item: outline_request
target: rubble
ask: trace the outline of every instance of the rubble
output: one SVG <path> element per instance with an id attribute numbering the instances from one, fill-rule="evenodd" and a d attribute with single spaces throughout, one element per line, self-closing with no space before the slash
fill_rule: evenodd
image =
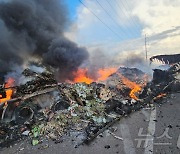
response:
<path id="1" fill-rule="evenodd" d="M 172 55 L 162 55 L 154 56 L 150 58 L 151 63 L 156 60 L 158 60 L 165 63 L 166 64 L 170 64 L 171 65 L 177 63 L 179 63 L 180 61 L 180 54 L 174 54 Z"/>
<path id="2" fill-rule="evenodd" d="M 180 82 L 179 77 L 180 67 L 180 63 L 176 63 L 167 70 L 163 70 L 157 69 L 154 70 L 153 79 L 152 81 L 147 84 L 147 86 L 145 86 L 140 96 L 139 97 L 143 99 L 147 98 L 145 99 L 153 100 L 153 98 L 159 96 L 159 95 L 164 93 L 165 94 L 169 93 L 176 92 L 180 91 Z"/>
<path id="3" fill-rule="evenodd" d="M 106 84 L 106 85 L 112 89 L 118 90 L 119 94 L 119 96 L 123 96 L 123 98 L 127 97 L 128 98 L 131 93 L 131 95 L 131 97 L 137 100 L 137 97 L 134 95 L 134 92 L 142 91 L 141 90 L 146 84 L 150 79 L 150 77 L 146 74 L 136 68 L 132 68 L 120 67 L 117 71 L 117 72 L 113 74 L 107 79 Z M 133 95 L 132 93 L 130 92 L 133 92 Z"/>
<path id="4" fill-rule="evenodd" d="M 23 139 L 25 137 L 30 137 L 32 145 L 36 145 L 42 142 L 45 138 L 50 139 L 58 143 L 63 135 L 68 135 L 73 138 L 75 146 L 76 147 L 84 143 L 87 144 L 124 116 L 125 116 L 146 106 L 152 106 L 148 103 L 152 103 L 162 97 L 165 97 L 168 92 L 179 91 L 180 79 L 179 74 L 180 68 L 180 64 L 176 64 L 166 71 L 162 70 L 154 70 L 153 80 L 145 86 L 146 78 L 146 74 L 135 68 L 121 68 L 115 73 L 110 76 L 105 83 L 96 83 L 94 82 L 90 84 L 82 83 L 76 83 L 72 84 L 68 83 L 57 83 L 52 74 L 48 72 L 44 72 L 38 73 L 28 69 L 27 69 L 22 73 L 30 79 L 25 84 L 17 86 L 17 87 L 13 94 L 13 99 L 1 104 L 1 110 L 2 118 L 0 128 L 0 147 L 8 146 L 19 139 Z M 138 96 L 138 99 L 132 99 L 130 93 L 132 89 L 122 81 L 124 77 L 129 81 L 134 83 L 136 85 L 142 85 L 142 93 Z M 120 140 L 123 138 L 115 135 L 112 131 L 111 135 Z"/>
<path id="5" fill-rule="evenodd" d="M 57 82 L 54 78 L 54 75 L 52 73 L 48 72 L 44 72 L 40 73 L 40 74 L 28 69 L 25 69 L 22 74 L 26 77 L 27 77 L 27 81 L 26 83 L 21 85 L 17 87 L 17 93 L 16 91 L 17 96 L 21 96 L 27 94 L 31 94 L 40 90 L 43 90 L 45 88 L 52 87 L 52 85 L 57 84 Z"/>

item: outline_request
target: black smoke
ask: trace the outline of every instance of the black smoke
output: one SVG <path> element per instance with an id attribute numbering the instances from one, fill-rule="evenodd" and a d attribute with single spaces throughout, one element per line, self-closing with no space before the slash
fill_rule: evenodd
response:
<path id="1" fill-rule="evenodd" d="M 65 5 L 62 0 L 5 0 L 0 2 L 0 34 L 1 32 L 0 41 L 0 72 L 3 73 L 11 71 L 13 65 L 21 65 L 33 58 L 37 58 L 45 64 L 52 66 L 58 70 L 59 77 L 63 80 L 70 77 L 72 72 L 78 68 L 88 57 L 88 53 L 85 48 L 78 47 L 78 45 L 71 41 L 65 38 L 63 34 L 65 30 L 69 23 L 67 19 L 68 19 L 67 12 Z"/>

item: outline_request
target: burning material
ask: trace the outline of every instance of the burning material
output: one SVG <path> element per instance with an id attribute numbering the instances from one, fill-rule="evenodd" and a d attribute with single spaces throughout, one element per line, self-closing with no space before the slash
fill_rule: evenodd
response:
<path id="1" fill-rule="evenodd" d="M 1 89 L 3 92 L 0 93 L 0 111 L 1 115 L 0 128 L 0 141 L 0 147 L 6 146 L 9 141 L 16 140 L 22 136 L 25 131 L 29 132 L 33 145 L 38 144 L 41 139 L 46 137 L 54 140 L 58 140 L 66 133 L 72 131 L 80 132 L 84 134 L 82 142 L 91 140 L 99 132 L 99 129 L 109 126 L 120 117 L 126 115 L 143 107 L 147 101 L 141 102 L 136 95 L 140 92 L 145 82 L 144 77 L 144 73 L 136 68 L 106 68 L 97 70 L 93 75 L 89 74 L 89 70 L 80 68 L 84 62 L 88 59 L 89 55 L 86 49 L 67 39 L 64 34 L 68 22 L 66 18 L 66 13 L 63 1 L 56 0 L 50 1 L 31 0 L 31 2 L 27 1 L 14 0 L 0 2 L 0 28 L 3 36 L 0 42 L 0 47 L 1 51 L 0 58 L 0 62 L 4 65 L 0 65 L 1 73 L 8 73 L 13 70 L 12 65 L 20 68 L 26 64 L 28 59 L 35 59 L 43 65 L 47 66 L 51 72 L 43 68 L 44 72 L 38 72 L 27 69 L 21 74 L 25 79 L 29 79 L 24 83 L 17 86 L 15 91 L 12 87 L 14 86 L 14 80 L 10 77 Z M 148 96 L 148 102 L 155 96 L 162 97 L 162 95 L 157 95 L 175 87 L 170 84 L 178 85 L 173 81 L 180 78 L 177 71 L 173 69 L 164 74 L 170 78 L 163 81 L 156 77 L 158 82 L 151 82 L 146 88 L 145 92 Z M 74 84 L 64 83 L 67 80 L 71 80 Z M 92 82 L 100 82 L 107 81 L 102 84 Z M 54 73 L 59 80 L 55 80 Z M 114 83 L 114 87 L 111 86 L 110 82 Z M 113 117 L 109 114 L 116 113 Z"/>
<path id="2" fill-rule="evenodd" d="M 111 75 L 117 71 L 117 68 L 113 67 L 112 68 L 108 68 L 100 69 L 98 71 L 98 76 L 99 76 L 97 80 L 98 81 L 104 81 Z"/>
<path id="3" fill-rule="evenodd" d="M 149 96 L 139 100 L 137 95 L 142 89 L 146 82 L 145 74 L 137 69 L 127 68 L 121 68 L 117 70 L 108 68 L 107 69 L 96 71 L 99 76 L 96 80 L 89 77 L 87 69 L 76 71 L 77 75 L 75 78 L 75 82 L 87 82 L 85 83 L 57 83 L 52 74 L 47 71 L 39 73 L 26 69 L 23 73 L 24 77 L 29 77 L 33 76 L 32 80 L 29 81 L 22 85 L 17 86 L 14 97 L 20 97 L 21 99 L 13 103 L 9 103 L 3 116 L 5 120 L 8 116 L 12 122 L 13 126 L 10 126 L 10 123 L 6 123 L 2 121 L 2 126 L 0 130 L 5 128 L 10 131 L 1 136 L 0 146 L 11 140 L 6 136 L 13 136 L 13 140 L 18 133 L 20 138 L 23 134 L 21 126 L 25 132 L 32 132 L 28 134 L 32 140 L 32 144 L 35 145 L 39 143 L 39 141 L 46 137 L 49 139 L 58 140 L 66 133 L 71 132 L 83 134 L 82 140 L 78 144 L 90 142 L 93 138 L 95 138 L 99 132 L 101 132 L 114 123 L 120 117 L 131 113 L 140 109 L 155 99 L 154 96 L 160 98 L 164 97 L 166 93 L 162 90 L 165 86 L 162 88 L 161 82 L 156 83 L 156 82 L 149 83 L 145 88 L 150 89 L 150 92 L 144 91 Z M 173 74 L 174 78 L 178 80 L 177 72 L 179 71 L 179 64 L 170 69 L 171 73 L 167 73 L 168 75 Z M 9 80 L 8 84 L 5 86 L 11 89 L 12 84 L 10 84 L 12 80 Z M 93 81 L 107 80 L 107 82 L 99 83 Z M 11 132 L 10 129 L 16 127 L 16 132 Z M 109 84 L 110 80 L 115 86 L 113 87 Z M 162 83 L 167 86 L 166 81 Z M 36 131 L 38 129 L 38 137 L 37 135 Z M 126 93 L 125 97 L 122 92 Z M 120 91 L 125 88 L 127 90 Z M 109 116 L 113 113 L 113 117 Z M 27 122 L 29 127 L 26 126 Z M 15 104 L 18 102 L 18 105 Z"/>
<path id="4" fill-rule="evenodd" d="M 156 100 L 157 99 L 162 98 L 170 93 L 176 92 L 180 91 L 180 78 L 178 77 L 180 73 L 180 64 L 178 63 L 176 63 L 176 64 L 172 66 L 167 70 L 165 70 L 155 69 L 153 75 L 153 80 L 147 84 L 144 88 L 142 92 L 139 96 L 141 99 L 145 99 L 144 101 Z"/>
<path id="5" fill-rule="evenodd" d="M 138 100 L 138 97 L 135 95 L 137 94 L 141 91 L 143 87 L 147 84 L 148 80 L 149 80 L 147 75 L 138 69 L 136 68 L 132 68 L 120 67 L 117 71 L 110 76 L 108 78 L 106 81 L 106 85 L 113 88 L 117 88 L 121 94 L 125 97 L 127 97 L 131 98 L 135 100 Z"/>
<path id="6" fill-rule="evenodd" d="M 154 98 L 153 99 L 153 100 L 157 100 L 166 96 L 168 95 L 166 93 L 162 93 L 160 94 Z"/>
<path id="7" fill-rule="evenodd" d="M 75 77 L 73 82 L 76 83 L 80 82 L 84 82 L 88 84 L 92 83 L 94 80 L 89 77 L 88 76 L 88 69 L 78 69 L 77 72 L 75 72 L 73 73 Z"/>
<path id="8" fill-rule="evenodd" d="M 100 127 L 107 125 L 109 122 L 115 120 L 107 116 L 106 109 L 106 102 L 114 97 L 119 99 L 119 100 L 123 99 L 118 90 L 114 91 L 104 85 L 105 84 L 91 83 L 96 80 L 84 80 L 89 84 L 83 83 L 74 83 L 76 84 L 60 83 L 58 84 L 53 77 L 52 73 L 44 72 L 38 73 L 28 69 L 27 69 L 21 74 L 28 78 L 32 77 L 32 79 L 24 84 L 16 87 L 16 92 L 14 96 L 22 99 L 9 104 L 3 112 L 2 127 L 6 124 L 7 119 L 8 119 L 16 124 L 12 126 L 18 125 L 25 127 L 23 130 L 33 132 L 33 128 L 39 128 L 40 132 L 38 137 L 30 136 L 35 140 L 39 140 L 39 137 L 44 137 L 45 134 L 49 138 L 58 139 L 66 132 L 71 128 L 81 130 L 86 130 L 87 134 L 84 131 L 86 137 L 85 140 L 92 135 L 92 131 L 94 128 L 97 132 Z M 110 74 L 117 70 L 114 69 L 105 69 L 98 71 L 99 77 L 97 80 L 105 80 Z M 121 106 L 122 103 L 120 102 L 117 107 L 123 111 L 118 113 L 124 115 L 130 112 L 124 111 L 126 107 Z M 11 141 L 5 134 L 2 137 L 2 144 L 0 143 L 0 147 L 4 142 Z M 88 71 L 86 70 L 82 70 L 78 73 L 81 75 L 87 77 L 87 75 L 83 73 Z M 9 88 L 13 85 L 10 79 L 7 85 L 6 83 L 6 87 Z M 16 126 L 19 136 L 21 136 L 21 130 Z M 9 132 L 12 137 L 16 136 L 16 134 Z M 26 123 L 30 124 L 30 128 L 26 128 Z M 4 126 L 9 130 L 11 127 Z M 79 82 L 83 80 L 75 80 Z"/>
<path id="9" fill-rule="evenodd" d="M 5 95 L 4 99 L 3 97 L 0 93 L 0 103 L 6 102 L 7 101 L 11 99 L 13 94 L 12 86 L 13 87 L 14 86 L 14 82 L 15 82 L 13 78 L 8 78 L 8 79 L 5 84 L 4 89 L 5 87 Z"/>
<path id="10" fill-rule="evenodd" d="M 97 71 L 97 79 L 94 79 L 88 76 L 88 69 L 79 69 L 75 74 L 74 83 L 57 83 L 53 75 L 44 68 L 44 72 L 35 72 L 29 69 L 27 69 L 22 73 L 25 78 L 31 78 L 31 80 L 22 85 L 17 86 L 13 96 L 21 99 L 9 104 L 3 112 L 2 126 L 10 130 L 11 127 L 16 127 L 16 133 L 18 133 L 20 138 L 23 133 L 20 131 L 23 129 L 16 126 L 24 126 L 23 130 L 30 132 L 29 135 L 32 140 L 32 144 L 35 145 L 34 140 L 38 144 L 45 136 L 49 139 L 57 140 L 65 134 L 71 132 L 83 134 L 82 141 L 79 143 L 87 143 L 97 136 L 97 134 L 109 126 L 121 116 L 127 115 L 144 107 L 147 103 L 155 101 L 156 99 L 163 98 L 167 93 L 163 90 L 168 88 L 169 84 L 175 80 L 177 82 L 179 78 L 178 71 L 179 73 L 179 65 L 175 65 L 165 74 L 169 76 L 169 80 L 160 80 L 157 78 L 155 73 L 154 78 L 159 82 L 152 81 L 145 86 L 147 79 L 145 74 L 137 69 L 133 68 L 126 68 L 112 69 L 108 68 Z M 5 90 L 12 90 L 13 80 L 9 79 L 5 86 Z M 2 144 L 0 141 L 0 147 L 4 143 L 10 141 L 6 133 L 2 137 Z M 143 90 L 147 94 L 139 99 L 138 93 Z M 12 122 L 13 126 L 5 122 L 8 117 Z M 33 135 L 34 129 L 38 129 L 38 136 Z M 9 132 L 8 136 L 17 136 L 14 132 Z M 98 83 L 94 81 L 101 81 L 106 80 L 102 83 Z M 113 88 L 110 83 L 110 82 L 115 84 Z M 112 117 L 109 115 L 113 113 L 116 114 Z M 28 122 L 29 127 L 25 126 Z M 83 83 L 76 83 L 78 82 L 85 82 Z"/>
<path id="11" fill-rule="evenodd" d="M 136 93 L 140 92 L 142 88 L 142 87 L 134 82 L 131 81 L 120 74 L 119 73 L 120 78 L 121 78 L 123 83 L 132 90 L 130 91 L 129 96 L 133 99 L 138 100 L 137 95 L 136 97 Z"/>
<path id="12" fill-rule="evenodd" d="M 97 74 L 97 79 L 93 79 L 88 73 L 89 73 L 87 68 L 81 69 L 79 69 L 75 72 L 73 74 L 75 77 L 73 81 L 75 83 L 85 82 L 85 83 L 89 84 L 93 82 L 97 82 L 104 81 L 111 75 L 117 71 L 117 68 L 111 67 L 110 68 L 106 68 L 100 69 L 94 74 Z"/>
<path id="13" fill-rule="evenodd" d="M 159 98 L 164 97 L 168 94 L 163 93 L 161 94 L 160 94 L 156 97 Z"/>

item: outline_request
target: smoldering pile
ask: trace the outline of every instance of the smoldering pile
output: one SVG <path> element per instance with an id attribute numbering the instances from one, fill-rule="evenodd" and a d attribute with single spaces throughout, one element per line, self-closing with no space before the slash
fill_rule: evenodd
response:
<path id="1" fill-rule="evenodd" d="M 78 47 L 78 45 L 64 37 L 65 28 L 68 24 L 68 20 L 67 11 L 62 0 L 54 0 L 50 1 L 46 0 L 41 1 L 39 0 L 24 1 L 20 0 L 12 0 L 8 1 L 4 1 L 0 2 L 0 29 L 1 33 L 0 44 L 0 72 L 2 77 L 9 72 L 14 70 L 15 65 L 19 67 L 27 63 L 31 60 L 37 60 L 46 65 L 52 66 L 51 69 L 55 69 L 58 77 L 58 80 L 63 81 L 66 79 L 72 79 L 72 72 L 76 70 L 88 57 L 88 53 L 84 47 Z"/>
<path id="2" fill-rule="evenodd" d="M 178 91 L 180 81 L 179 78 L 179 64 L 174 65 L 168 70 L 164 72 L 159 70 L 160 74 L 166 74 L 168 78 L 162 81 L 158 79 L 157 70 L 155 70 L 153 80 L 146 85 L 139 93 L 140 95 L 136 101 L 129 96 L 130 91 L 119 91 L 119 86 L 123 89 L 129 89 L 128 85 L 123 84 L 121 76 L 115 76 L 120 73 L 129 80 L 138 84 L 143 83 L 145 74 L 140 70 L 133 68 L 119 68 L 117 72 L 111 75 L 104 84 L 95 82 L 90 84 L 82 83 L 77 83 L 73 84 L 67 83 L 57 83 L 52 74 L 44 68 L 42 72 L 38 72 L 28 69 L 24 70 L 23 75 L 27 78 L 31 78 L 31 80 L 26 80 L 26 83 L 14 88 L 12 99 L 5 104 L 3 109 L 1 104 L 1 119 L 0 135 L 1 139 L 0 144 L 1 147 L 7 146 L 18 139 L 28 136 L 31 140 L 33 145 L 39 144 L 46 138 L 54 140 L 55 142 L 59 142 L 63 136 L 68 134 L 73 137 L 74 134 L 79 137 L 73 139 L 76 145 L 84 143 L 88 143 L 103 131 L 123 116 L 127 115 L 144 107 L 149 107 L 153 105 L 153 103 L 166 96 L 174 90 Z M 118 81 L 118 86 L 113 86 L 108 83 L 116 83 Z M 2 91 L 7 89 L 1 89 Z"/>
<path id="3" fill-rule="evenodd" d="M 18 139 L 23 137 L 25 134 L 31 138 L 33 146 L 37 144 L 47 137 L 57 141 L 66 133 L 75 133 L 83 135 L 82 141 L 77 141 L 78 143 L 87 143 L 99 133 L 99 131 L 115 121 L 121 116 L 129 114 L 133 111 L 138 110 L 144 105 L 139 103 L 139 101 L 133 100 L 127 95 L 125 98 L 117 88 L 113 88 L 101 83 L 93 83 L 89 84 L 83 83 L 77 83 L 73 84 L 65 83 L 57 83 L 52 74 L 44 67 L 43 72 L 37 72 L 26 68 L 21 74 L 26 78 L 26 82 L 16 87 L 8 87 L 14 90 L 13 93 L 13 99 L 1 103 L 1 128 L 0 126 L 1 134 L 1 140 L 0 145 L 1 147 L 9 145 Z M 6 91 L 6 89 L 1 89 L 1 91 Z M 110 115 L 114 113 L 114 116 Z"/>
<path id="4" fill-rule="evenodd" d="M 0 29 L 2 32 L 2 36 L 0 40 L 0 48 L 1 52 L 0 59 L 0 69 L 3 76 L 13 70 L 15 66 L 19 67 L 28 63 L 32 60 L 42 63 L 40 67 L 42 71 L 38 71 L 30 68 L 24 70 L 20 76 L 23 76 L 21 83 L 17 85 L 12 85 L 12 80 L 0 86 L 0 113 L 1 117 L 0 126 L 0 147 L 7 146 L 18 139 L 28 136 L 31 140 L 33 145 L 41 143 L 46 138 L 59 142 L 64 134 L 76 134 L 76 139 L 80 139 L 76 144 L 88 143 L 104 130 L 122 117 L 140 109 L 145 106 L 152 106 L 153 102 L 166 95 L 173 90 L 178 91 L 179 85 L 179 64 L 175 65 L 166 71 L 154 70 L 154 77 L 152 81 L 146 85 L 146 74 L 137 69 L 121 68 L 115 73 L 110 76 L 104 83 L 94 83 L 89 84 L 83 83 L 75 83 L 73 84 L 61 82 L 73 79 L 73 72 L 77 70 L 82 63 L 88 58 L 88 54 L 85 48 L 79 47 L 74 43 L 65 38 L 63 33 L 68 22 L 66 18 L 66 13 L 62 1 L 54 0 L 50 1 L 46 0 L 41 1 L 39 0 L 26 1 L 18 0 L 8 0 L 10 1 L 0 3 Z M 168 77 L 163 80 L 159 80 L 159 75 Z"/>
<path id="5" fill-rule="evenodd" d="M 140 94 L 140 98 L 146 98 L 146 100 L 152 100 L 157 96 L 166 95 L 166 94 L 180 91 L 180 63 L 177 63 L 173 65 L 167 70 L 154 69 L 153 78 L 153 80 L 146 85 L 143 90 L 141 96 Z"/>

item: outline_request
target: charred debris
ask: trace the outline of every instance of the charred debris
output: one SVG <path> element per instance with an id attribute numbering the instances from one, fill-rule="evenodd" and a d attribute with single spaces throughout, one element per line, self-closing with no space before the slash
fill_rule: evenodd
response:
<path id="1" fill-rule="evenodd" d="M 172 55 L 159 55 L 151 57 L 150 60 L 151 64 L 153 61 L 160 61 L 165 63 L 166 64 L 170 64 L 179 63 L 180 61 L 180 54 L 174 54 Z"/>
<path id="2" fill-rule="evenodd" d="M 154 70 L 153 79 L 148 83 L 148 76 L 141 71 L 135 68 L 130 68 L 120 67 L 117 72 L 109 76 L 107 80 L 102 83 L 98 83 L 94 82 L 90 84 L 82 83 L 58 83 L 54 78 L 53 74 L 44 69 L 44 71 L 40 73 L 29 69 L 25 69 L 22 74 L 25 78 L 26 82 L 17 86 L 11 86 L 1 85 L 0 92 L 1 96 L 0 111 L 1 118 L 0 123 L 0 147 L 9 146 L 19 139 L 30 138 L 32 145 L 36 145 L 40 143 L 45 139 L 51 139 L 57 143 L 61 142 L 62 136 L 69 135 L 73 136 L 77 146 L 84 143 L 88 144 L 96 137 L 106 129 L 112 125 L 123 116 L 127 116 L 133 112 L 139 110 L 144 107 L 153 107 L 153 103 L 158 103 L 163 97 L 167 97 L 169 93 L 180 91 L 180 63 L 176 63 L 169 69 L 164 71 L 157 69 Z M 7 99 L 9 92 L 12 92 L 12 97 Z"/>

